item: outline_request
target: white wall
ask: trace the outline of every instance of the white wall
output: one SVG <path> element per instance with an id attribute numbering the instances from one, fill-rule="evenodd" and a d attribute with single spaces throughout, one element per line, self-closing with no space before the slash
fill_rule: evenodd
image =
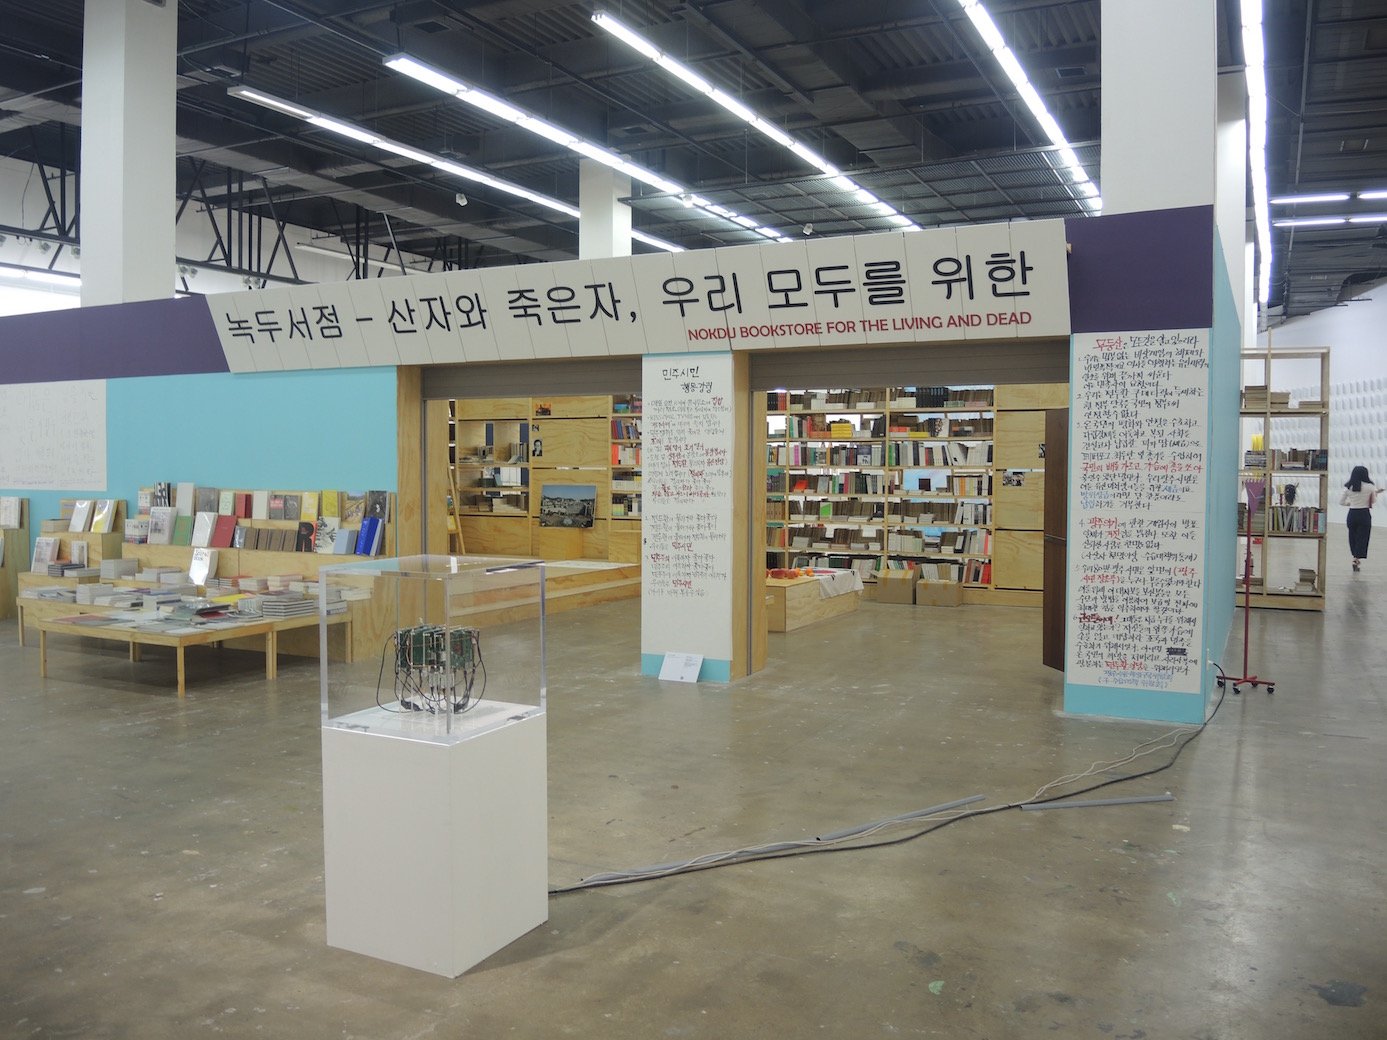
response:
<path id="1" fill-rule="evenodd" d="M 1323 345 L 1330 348 L 1330 521 L 1343 524 L 1346 510 L 1336 505 L 1339 489 L 1353 465 L 1366 465 L 1375 482 L 1387 486 L 1387 342 L 1387 282 L 1381 283 L 1354 301 L 1294 319 L 1258 337 L 1258 348 L 1291 349 Z M 1306 377 L 1284 388 L 1288 389 L 1310 383 Z M 1293 366 L 1285 365 L 1286 374 L 1294 379 Z"/>

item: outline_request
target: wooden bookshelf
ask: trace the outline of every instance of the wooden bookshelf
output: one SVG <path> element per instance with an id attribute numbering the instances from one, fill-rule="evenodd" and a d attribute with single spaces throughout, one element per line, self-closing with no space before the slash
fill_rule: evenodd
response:
<path id="1" fill-rule="evenodd" d="M 991 557 L 991 465 L 993 432 L 992 388 L 870 388 L 776 391 L 767 395 L 766 446 L 766 555 L 768 567 L 826 566 L 856 569 L 866 580 L 885 569 L 911 569 L 945 580 L 986 589 Z"/>
<path id="2" fill-rule="evenodd" d="M 962 585 L 965 601 L 1039 606 L 1041 588 L 1044 408 L 1064 405 L 1068 388 L 1060 384 L 1052 387 L 913 387 L 773 391 L 766 400 L 765 549 L 767 567 L 824 566 L 853 568 L 869 581 L 882 570 L 913 569 L 919 577 Z M 998 487 L 1006 466 L 1033 474 L 1004 491 Z M 1039 416 L 1039 434 L 1031 428 Z"/>
<path id="3" fill-rule="evenodd" d="M 560 397 L 459 399 L 448 403 L 449 464 L 446 479 L 454 505 L 452 513 L 468 554 L 535 556 L 549 560 L 594 560 L 638 564 L 640 559 L 641 474 L 640 459 L 640 395 L 576 395 Z M 564 510 L 569 506 L 575 511 L 571 524 L 565 522 Z"/>
<path id="4" fill-rule="evenodd" d="M 994 522 L 993 589 L 1010 602 L 1040 606 L 1043 587 L 1046 410 L 1068 406 L 1068 383 L 998 385 L 995 389 L 995 438 L 993 486 Z"/>
<path id="5" fill-rule="evenodd" d="M 1252 588 L 1248 602 L 1255 607 L 1323 612 L 1326 598 L 1327 547 L 1326 536 L 1330 488 L 1329 457 L 1329 352 L 1328 348 L 1244 352 L 1242 356 L 1244 375 L 1240 414 L 1236 596 L 1240 605 L 1244 600 L 1243 572 L 1247 556 L 1248 482 L 1259 482 L 1265 490 L 1260 508 L 1251 517 Z"/>
<path id="6" fill-rule="evenodd" d="M 0 619 L 12 617 L 16 614 L 15 602 L 19 594 L 21 576 L 28 570 L 31 562 L 31 552 L 29 502 L 27 498 L 17 498 L 18 515 L 16 525 L 0 527 L 0 534 L 4 540 L 4 552 L 0 562 Z"/>

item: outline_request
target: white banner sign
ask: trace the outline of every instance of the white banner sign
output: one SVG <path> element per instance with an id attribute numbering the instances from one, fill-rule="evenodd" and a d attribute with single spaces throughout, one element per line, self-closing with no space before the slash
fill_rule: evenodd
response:
<path id="1" fill-rule="evenodd" d="M 1206 330 L 1075 335 L 1073 342 L 1068 568 L 1067 683 L 1189 693 L 1201 693 L 1208 424 L 1208 334 Z"/>
<path id="2" fill-rule="evenodd" d="M 716 354 L 686 357 L 645 358 L 643 377 L 642 654 L 688 652 L 722 662 L 732 658 L 733 522 L 733 467 L 735 404 L 731 355 Z"/>
<path id="3" fill-rule="evenodd" d="M 1069 335 L 1069 297 L 1063 220 L 1048 220 L 773 243 L 598 260 L 487 268 L 214 295 L 207 299 L 232 372 L 449 363 L 745 349 L 857 346 L 947 341 L 992 341 Z"/>

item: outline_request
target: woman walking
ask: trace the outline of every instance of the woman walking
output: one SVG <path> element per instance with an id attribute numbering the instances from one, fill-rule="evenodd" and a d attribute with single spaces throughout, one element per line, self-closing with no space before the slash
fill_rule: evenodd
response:
<path id="1" fill-rule="evenodd" d="M 1352 558 L 1352 569 L 1356 572 L 1360 570 L 1361 562 L 1367 557 L 1372 526 L 1371 509 L 1374 505 L 1378 489 L 1371 482 L 1367 468 L 1360 465 L 1353 468 L 1339 503 L 1348 507 L 1347 521 L 1349 545 Z"/>

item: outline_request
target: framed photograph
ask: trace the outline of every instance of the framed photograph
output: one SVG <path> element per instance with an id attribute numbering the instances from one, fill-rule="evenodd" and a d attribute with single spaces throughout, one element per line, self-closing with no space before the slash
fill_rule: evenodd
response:
<path id="1" fill-rule="evenodd" d="M 596 508 L 596 485 L 543 485 L 539 513 L 540 525 L 546 527 L 579 528 L 591 528 L 594 523 Z"/>

